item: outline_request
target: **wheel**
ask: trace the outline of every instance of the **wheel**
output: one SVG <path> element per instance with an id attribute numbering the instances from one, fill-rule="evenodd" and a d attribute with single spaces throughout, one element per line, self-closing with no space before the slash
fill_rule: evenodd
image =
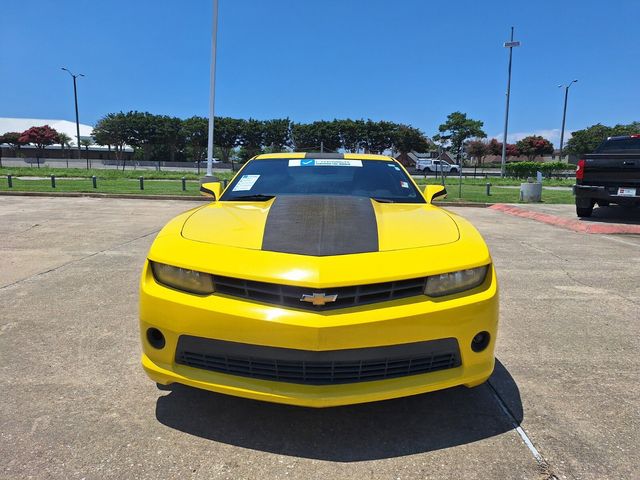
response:
<path id="1" fill-rule="evenodd" d="M 576 212 L 578 217 L 591 217 L 593 210 L 593 203 L 591 203 L 591 205 L 587 207 L 581 207 L 577 205 L 576 206 Z"/>

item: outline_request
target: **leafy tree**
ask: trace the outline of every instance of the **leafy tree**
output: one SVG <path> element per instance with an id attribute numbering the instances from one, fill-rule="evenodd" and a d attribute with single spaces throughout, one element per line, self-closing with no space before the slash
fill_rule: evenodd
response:
<path id="1" fill-rule="evenodd" d="M 268 120 L 263 122 L 263 141 L 265 146 L 270 148 L 271 152 L 280 152 L 290 145 L 291 141 L 290 136 L 291 138 L 291 121 L 287 118 L 285 119 L 278 119 Z"/>
<path id="2" fill-rule="evenodd" d="M 362 140 L 365 135 L 365 124 L 363 120 L 353 120 L 348 119 L 344 120 L 338 120 L 338 126 L 342 148 L 351 153 L 357 153 L 362 145 Z"/>
<path id="3" fill-rule="evenodd" d="M 119 163 L 122 159 L 122 169 L 125 170 L 125 163 L 123 153 L 125 146 L 131 142 L 131 128 L 129 124 L 130 117 L 122 112 L 117 113 L 110 113 L 98 121 L 92 132 L 92 135 L 98 145 L 102 145 L 113 146 L 116 154 L 116 162 Z"/>
<path id="4" fill-rule="evenodd" d="M 14 152 L 14 155 L 18 156 L 19 149 L 25 143 L 20 141 L 20 138 L 23 134 L 19 132 L 6 132 L 2 137 L 1 143 L 5 143 L 11 146 Z"/>
<path id="5" fill-rule="evenodd" d="M 502 156 L 502 143 L 495 139 L 492 139 L 488 144 L 488 148 L 489 150 L 488 155 Z M 520 156 L 520 153 L 516 145 L 507 143 L 506 150 L 506 156 L 507 158 Z"/>
<path id="6" fill-rule="evenodd" d="M 26 144 L 34 144 L 37 148 L 37 167 L 40 168 L 40 157 L 46 146 L 51 145 L 58 142 L 58 132 L 47 125 L 38 127 L 34 126 L 23 132 L 19 138 L 19 142 Z"/>
<path id="7" fill-rule="evenodd" d="M 384 121 L 376 122 L 369 119 L 365 122 L 364 129 L 364 136 L 362 139 L 362 145 L 367 153 L 381 154 L 385 150 L 390 149 L 393 145 L 393 140 L 396 129 L 396 124 Z"/>
<path id="8" fill-rule="evenodd" d="M 185 137 L 181 119 L 176 117 L 164 116 L 156 117 L 157 127 L 155 134 L 155 141 L 156 145 L 162 145 L 168 149 L 169 153 L 169 161 L 174 162 L 176 158 L 176 153 L 178 149 L 183 147 L 185 142 Z"/>
<path id="9" fill-rule="evenodd" d="M 94 140 L 90 137 L 85 137 L 80 139 L 80 145 L 85 148 L 86 160 L 86 166 L 88 170 L 90 168 L 89 151 L 89 147 L 95 144 Z"/>
<path id="10" fill-rule="evenodd" d="M 640 133 L 640 122 L 632 122 L 631 124 L 625 125 L 621 124 L 611 127 L 600 124 L 593 125 L 585 129 L 579 130 L 572 132 L 572 136 L 568 141 L 566 145 L 566 152 L 579 156 L 592 152 L 605 140 L 611 136 L 636 134 Z"/>
<path id="11" fill-rule="evenodd" d="M 296 151 L 319 151 L 320 146 L 316 129 L 316 125 L 310 124 L 292 123 L 291 128 L 291 135 L 293 144 Z"/>
<path id="12" fill-rule="evenodd" d="M 550 141 L 540 136 L 528 136 L 517 142 L 516 146 L 520 154 L 527 156 L 529 161 L 533 161 L 535 157 L 553 153 L 554 149 Z"/>
<path id="13" fill-rule="evenodd" d="M 222 154 L 222 159 L 225 163 L 231 161 L 232 170 L 235 170 L 235 167 L 232 154 L 234 148 L 241 145 L 243 138 L 245 121 L 243 120 L 226 117 L 215 118 L 214 129 L 214 143 L 220 150 Z"/>
<path id="14" fill-rule="evenodd" d="M 405 154 L 411 152 L 411 151 L 424 152 L 428 150 L 430 146 L 428 139 L 425 136 L 419 129 L 406 125 L 400 124 L 393 130 L 392 139 L 393 148 L 399 152 Z"/>
<path id="15" fill-rule="evenodd" d="M 315 133 L 317 144 L 323 151 L 334 152 L 341 148 L 342 144 L 339 126 L 339 121 L 336 120 L 332 121 L 317 121 L 312 124 L 313 129 Z"/>
<path id="16" fill-rule="evenodd" d="M 491 150 L 489 143 L 483 141 L 479 139 L 475 139 L 467 142 L 465 149 L 467 154 L 476 159 L 476 166 L 482 167 L 482 162 L 485 156 L 489 154 Z"/>
<path id="17" fill-rule="evenodd" d="M 200 116 L 194 116 L 182 121 L 182 132 L 188 153 L 188 158 L 190 158 L 197 162 L 198 174 L 200 173 L 200 162 L 206 159 L 208 136 L 208 119 Z"/>
<path id="18" fill-rule="evenodd" d="M 483 122 L 478 120 L 469 119 L 465 113 L 457 111 L 448 115 L 446 122 L 439 126 L 439 134 L 434 136 L 434 140 L 438 140 L 450 144 L 450 150 L 456 155 L 461 154 L 464 143 L 467 139 L 475 137 L 478 138 L 486 138 L 486 133 L 482 130 Z"/>
<path id="19" fill-rule="evenodd" d="M 67 159 L 66 160 L 66 167 L 68 168 L 69 164 L 68 160 L 68 156 L 66 155 L 65 148 L 66 148 L 70 149 L 71 145 L 70 143 L 71 141 L 71 137 L 66 134 L 62 132 L 58 132 L 58 143 L 60 144 L 62 152 L 63 158 Z"/>

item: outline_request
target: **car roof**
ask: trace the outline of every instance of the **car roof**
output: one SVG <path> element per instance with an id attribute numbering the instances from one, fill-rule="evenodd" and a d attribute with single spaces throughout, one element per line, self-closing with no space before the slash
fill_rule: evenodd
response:
<path id="1" fill-rule="evenodd" d="M 323 153 L 301 152 L 283 152 L 281 153 L 273 153 L 257 155 L 253 160 L 272 159 L 301 159 L 305 158 L 312 159 L 340 159 L 363 160 L 395 161 L 392 157 L 384 155 L 368 154 L 342 153 Z"/>

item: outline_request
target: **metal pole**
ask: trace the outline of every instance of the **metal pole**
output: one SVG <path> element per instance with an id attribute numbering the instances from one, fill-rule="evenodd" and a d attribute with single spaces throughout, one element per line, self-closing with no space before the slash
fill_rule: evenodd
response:
<path id="1" fill-rule="evenodd" d="M 74 91 L 75 111 L 76 121 L 77 139 L 78 155 L 78 159 L 81 159 L 80 130 L 79 132 L 79 117 L 78 104 L 76 78 L 77 76 L 72 74 L 73 80 Z M 88 158 L 87 160 L 87 169 L 89 169 Z"/>
<path id="2" fill-rule="evenodd" d="M 574 80 L 568 84 L 565 88 L 563 115 L 561 133 L 560 144 L 559 161 L 562 161 L 563 151 L 563 145 L 565 126 L 566 116 L 568 97 L 568 93 L 570 86 L 578 80 Z"/>
<path id="3" fill-rule="evenodd" d="M 218 0 L 213 0 L 212 33 L 211 50 L 210 79 L 209 119 L 208 130 L 207 164 L 207 176 L 213 176 L 212 169 L 214 149 L 214 112 L 215 90 L 216 51 L 217 43 L 218 13 Z"/>
<path id="4" fill-rule="evenodd" d="M 514 39 L 514 27 L 511 27 L 511 36 L 509 44 L 509 53 L 508 76 L 507 90 L 506 97 L 506 101 L 505 122 L 503 139 L 501 161 L 501 177 L 504 177 L 505 172 L 506 158 L 506 151 L 509 113 L 510 93 L 511 76 L 512 68 L 512 56 Z"/>

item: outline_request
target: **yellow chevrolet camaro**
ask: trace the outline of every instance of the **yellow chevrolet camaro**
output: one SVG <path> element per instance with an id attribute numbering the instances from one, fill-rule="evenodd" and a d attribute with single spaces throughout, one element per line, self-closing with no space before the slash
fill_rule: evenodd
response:
<path id="1" fill-rule="evenodd" d="M 223 191 L 220 183 L 203 183 L 202 190 L 215 198 L 210 204 L 185 212 L 169 222 L 156 237 L 143 268 L 140 289 L 140 327 L 143 367 L 150 378 L 160 384 L 180 383 L 217 392 L 266 401 L 314 407 L 327 407 L 407 396 L 460 385 L 472 387 L 483 383 L 492 374 L 498 317 L 498 285 L 488 248 L 477 230 L 466 220 L 432 204 L 433 198 L 445 193 L 442 186 L 429 186 L 422 192 L 400 164 L 390 157 L 374 155 L 281 153 L 261 155 L 248 162 Z"/>

